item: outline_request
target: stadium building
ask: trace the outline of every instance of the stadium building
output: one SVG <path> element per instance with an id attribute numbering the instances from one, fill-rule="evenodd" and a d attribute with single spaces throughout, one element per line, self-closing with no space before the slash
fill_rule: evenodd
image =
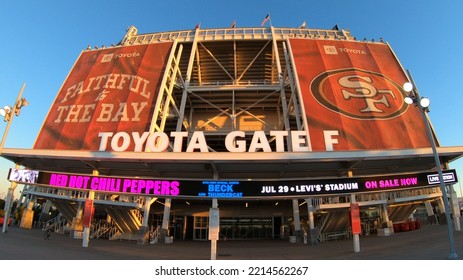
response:
<path id="1" fill-rule="evenodd" d="M 76 238 L 136 239 L 143 244 L 153 240 L 168 242 L 178 239 L 206 240 L 281 239 L 310 244 L 362 234 L 392 234 L 397 225 L 413 220 L 431 221 L 445 211 L 445 199 L 457 200 L 451 184 L 458 181 L 455 170 L 448 169 L 448 164 L 462 156 L 463 147 L 441 147 L 434 135 L 448 193 L 443 195 L 421 107 L 406 104 L 403 84 L 411 79 L 387 42 L 356 40 L 348 30 L 267 27 L 200 29 L 140 34 L 133 25 L 116 46 L 88 48 L 80 54 L 53 102 L 32 149 L 4 148 L 2 156 L 17 165 L 10 171 L 11 191 L 19 184 L 24 186 L 19 203 L 25 208 L 19 225 L 27 229 L 35 226 L 33 211 L 37 204 L 41 205 L 40 223 L 48 222 L 50 209 L 56 209 L 60 214 L 51 221 L 57 231 L 70 234 Z"/>

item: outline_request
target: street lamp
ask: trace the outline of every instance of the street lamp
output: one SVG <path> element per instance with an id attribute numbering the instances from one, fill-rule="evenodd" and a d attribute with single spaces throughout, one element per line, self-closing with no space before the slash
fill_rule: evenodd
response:
<path id="1" fill-rule="evenodd" d="M 29 105 L 25 98 L 22 98 L 22 94 L 25 88 L 25 84 L 24 83 L 18 95 L 14 106 L 5 106 L 0 109 L 0 116 L 2 116 L 7 123 L 2 139 L 0 143 L 0 156 L 1 156 L 6 139 L 8 133 L 13 119 L 14 115 L 19 116 L 22 107 Z M 8 220 L 10 214 L 10 210 L 13 198 L 14 191 L 17 185 L 17 182 L 12 182 L 10 187 L 9 187 L 6 199 L 4 208 L 5 212 L 5 221 L 9 221 Z M 5 233 L 7 232 L 8 222 L 3 222 L 2 232 Z"/>
<path id="2" fill-rule="evenodd" d="M 22 107 L 27 106 L 28 104 L 27 100 L 24 98 L 22 98 L 22 94 L 25 88 L 25 84 L 24 83 L 19 93 L 16 101 L 13 107 L 8 106 L 4 106 L 4 107 L 0 109 L 0 116 L 2 116 L 7 124 L 3 137 L 0 144 L 0 155 L 1 155 L 6 139 L 14 115 L 19 116 Z"/>
<path id="3" fill-rule="evenodd" d="M 458 257 L 455 250 L 453 231 L 453 227 L 451 222 L 449 202 L 447 196 L 447 192 L 443 176 L 440 160 L 437 151 L 436 145 L 426 113 L 430 111 L 429 110 L 430 100 L 425 97 L 420 97 L 417 89 L 414 84 L 410 74 L 411 73 L 407 72 L 411 82 L 406 82 L 403 86 L 404 90 L 410 94 L 404 98 L 404 102 L 410 105 L 413 104 L 419 107 L 426 127 L 428 137 L 431 144 L 432 149 L 436 167 L 438 172 L 441 190 L 444 203 L 447 226 L 448 226 L 448 232 L 450 247 L 450 253 L 447 259 L 457 259 Z"/>

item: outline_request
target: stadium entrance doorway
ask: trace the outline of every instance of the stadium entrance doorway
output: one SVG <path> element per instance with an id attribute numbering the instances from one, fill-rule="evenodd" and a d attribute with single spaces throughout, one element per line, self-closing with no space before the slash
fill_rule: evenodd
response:
<path id="1" fill-rule="evenodd" d="M 251 240 L 274 239 L 287 239 L 291 231 L 291 218 L 285 217 L 220 217 L 220 240 Z M 171 221 L 169 228 L 168 235 L 173 237 L 176 240 L 189 240 L 208 241 L 209 220 L 209 216 L 175 216 Z"/>
<path id="2" fill-rule="evenodd" d="M 271 201 L 251 201 L 247 202 L 239 201 L 219 201 L 220 221 L 220 240 L 251 240 L 274 239 L 288 239 L 293 230 L 292 211 L 290 200 L 286 201 Z M 174 200 L 172 204 L 171 215 L 170 213 L 168 235 L 177 240 L 208 240 L 209 226 L 209 202 L 203 201 L 194 201 Z M 163 213 L 157 210 L 153 217 L 151 216 L 152 225 L 155 227 L 162 225 Z M 305 224 L 306 215 L 301 221 Z"/>

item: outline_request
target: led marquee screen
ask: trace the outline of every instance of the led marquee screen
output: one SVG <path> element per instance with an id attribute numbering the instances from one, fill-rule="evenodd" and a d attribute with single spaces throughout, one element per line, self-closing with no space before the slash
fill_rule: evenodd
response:
<path id="1" fill-rule="evenodd" d="M 324 179 L 308 179 L 272 181 L 264 180 L 241 181 L 237 180 L 194 180 L 176 179 L 115 177 L 36 171 L 34 183 L 20 180 L 17 169 L 10 169 L 9 180 L 23 183 L 81 191 L 89 191 L 137 195 L 144 195 L 158 197 L 220 198 L 223 199 L 275 197 L 301 197 L 327 195 L 334 195 L 354 193 L 366 193 L 431 186 L 438 185 L 440 181 L 437 173 L 416 173 L 397 175 Z M 455 170 L 445 170 L 443 174 L 445 183 L 453 183 L 458 182 Z"/>

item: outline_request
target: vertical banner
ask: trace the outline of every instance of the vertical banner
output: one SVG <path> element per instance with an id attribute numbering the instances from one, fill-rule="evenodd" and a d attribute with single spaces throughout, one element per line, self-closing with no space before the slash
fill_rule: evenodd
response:
<path id="1" fill-rule="evenodd" d="M 78 59 L 52 105 L 34 145 L 34 149 L 87 150 L 99 150 L 100 139 L 98 135 L 101 132 L 111 132 L 124 131 L 130 134 L 136 132 L 143 133 L 149 129 L 152 115 L 166 62 L 172 43 L 152 44 L 110 48 L 98 50 L 84 51 Z"/>
<path id="2" fill-rule="evenodd" d="M 362 233 L 361 226 L 360 213 L 359 204 L 357 203 L 351 203 L 350 211 L 351 225 L 352 229 L 352 233 L 353 235 Z"/>
<path id="3" fill-rule="evenodd" d="M 86 227 L 90 227 L 92 221 L 94 216 L 94 211 L 93 200 L 91 199 L 87 199 L 85 203 L 84 209 L 83 222 L 83 226 Z"/>
<path id="4" fill-rule="evenodd" d="M 425 123 L 417 107 L 407 105 L 404 101 L 406 94 L 402 88 L 407 78 L 400 64 L 387 44 L 330 40 L 311 40 L 291 39 L 290 42 L 301 90 L 302 99 L 301 103 L 305 110 L 308 126 L 309 137 L 313 151 L 341 150 L 388 149 L 400 149 L 429 147 L 430 143 L 426 133 Z"/>

